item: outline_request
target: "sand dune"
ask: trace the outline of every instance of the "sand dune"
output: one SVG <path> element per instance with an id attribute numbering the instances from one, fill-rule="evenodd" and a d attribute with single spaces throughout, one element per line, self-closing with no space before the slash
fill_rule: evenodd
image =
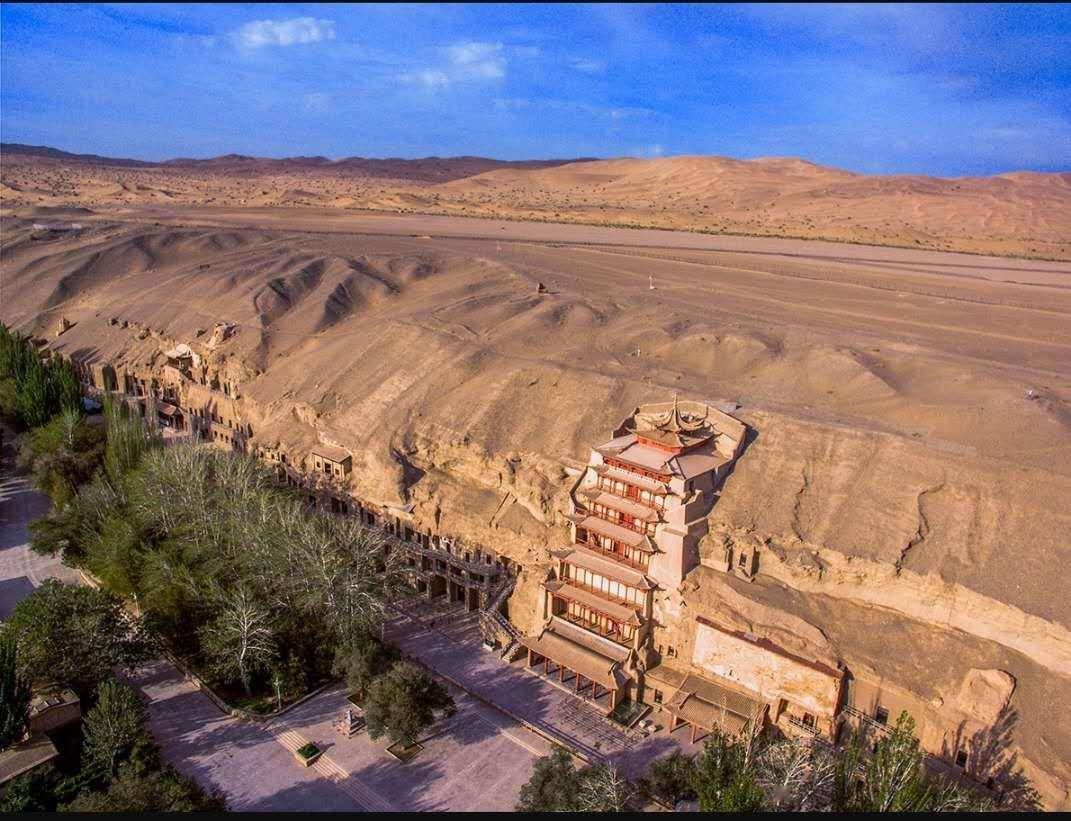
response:
<path id="1" fill-rule="evenodd" d="M 85 207 L 96 209 L 177 205 L 202 207 L 339 209 L 453 215 L 695 231 L 714 234 L 787 237 L 1063 260 L 1071 260 L 1071 174 L 1010 173 L 989 177 L 946 179 L 915 175 L 873 176 L 825 167 L 793 157 L 740 160 L 713 156 L 573 161 L 502 162 L 478 157 L 428 158 L 416 160 L 304 157 L 277 160 L 230 155 L 206 160 L 179 160 L 150 164 L 5 145 L 0 196 L 5 213 L 31 214 L 29 209 Z"/>
<path id="2" fill-rule="evenodd" d="M 652 160 L 624 159 L 572 164 L 533 171 L 499 170 L 438 186 L 443 209 L 531 219 L 581 220 L 602 224 L 639 224 L 681 229 L 781 236 L 820 237 L 845 241 L 1066 258 L 1071 251 L 1071 174 L 1009 174 L 986 178 L 941 179 L 921 176 L 868 176 L 820 166 L 799 159 L 773 158 L 744 161 L 715 157 L 676 157 Z"/>

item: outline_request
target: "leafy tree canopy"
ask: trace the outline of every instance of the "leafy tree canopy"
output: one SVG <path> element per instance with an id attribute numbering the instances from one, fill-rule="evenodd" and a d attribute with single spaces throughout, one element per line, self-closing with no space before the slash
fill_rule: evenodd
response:
<path id="1" fill-rule="evenodd" d="M 50 578 L 18 604 L 3 626 L 3 631 L 15 638 L 20 669 L 30 682 L 53 682 L 73 688 L 84 701 L 91 702 L 98 684 L 111 676 L 114 667 L 132 668 L 149 657 L 150 648 L 138 621 L 125 612 L 118 597 L 104 590 L 65 584 Z"/>
<path id="2" fill-rule="evenodd" d="M 31 692 L 29 684 L 18 668 L 16 655 L 17 646 L 13 636 L 5 632 L 0 635 L 0 750 L 21 740 L 26 731 L 31 697 Z"/>
<path id="3" fill-rule="evenodd" d="M 396 663 L 384 674 L 375 679 L 369 686 L 363 707 L 369 735 L 374 740 L 386 734 L 392 741 L 410 745 L 434 722 L 436 713 L 441 711 L 451 716 L 456 708 L 446 688 L 412 663 L 403 661 Z"/>
<path id="4" fill-rule="evenodd" d="M 112 678 L 99 686 L 96 704 L 83 717 L 84 755 L 87 763 L 95 764 L 109 774 L 114 773 L 119 763 L 128 756 L 137 742 L 145 740 L 144 724 L 146 717 L 145 707 L 134 690 Z"/>

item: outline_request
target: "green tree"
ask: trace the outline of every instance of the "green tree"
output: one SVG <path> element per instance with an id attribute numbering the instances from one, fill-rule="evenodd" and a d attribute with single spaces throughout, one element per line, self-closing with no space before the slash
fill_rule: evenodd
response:
<path id="1" fill-rule="evenodd" d="M 215 596 L 219 607 L 218 615 L 200 630 L 201 645 L 215 672 L 222 680 L 239 680 L 247 695 L 251 695 L 251 681 L 254 674 L 267 668 L 276 655 L 276 644 L 267 610 L 260 605 L 251 591 L 244 587 L 239 587 L 232 591 L 220 592 Z"/>
<path id="2" fill-rule="evenodd" d="M 26 731 L 28 721 L 31 692 L 30 686 L 18 668 L 16 656 L 17 645 L 12 635 L 6 632 L 0 635 L 0 750 L 21 740 Z"/>
<path id="3" fill-rule="evenodd" d="M 41 361 L 39 356 L 34 353 L 22 377 L 18 380 L 19 396 L 19 413 L 23 423 L 28 427 L 32 428 L 44 425 L 51 417 L 54 411 L 51 400 L 51 387 L 46 366 Z"/>
<path id="4" fill-rule="evenodd" d="M 534 763 L 530 779 L 521 787 L 516 808 L 516 812 L 576 812 L 581 810 L 580 799 L 582 781 L 580 772 L 575 767 L 571 754 L 563 747 L 555 745 L 550 754 L 539 759 Z"/>
<path id="5" fill-rule="evenodd" d="M 86 423 L 84 418 L 76 409 L 66 408 L 44 425 L 29 432 L 24 439 L 21 462 L 33 472 L 35 486 L 48 494 L 57 508 L 61 508 L 74 497 L 78 487 L 88 481 L 101 465 L 104 448 L 104 434 L 100 428 Z"/>
<path id="6" fill-rule="evenodd" d="M 107 394 L 103 402 L 106 434 L 106 443 L 104 459 L 104 468 L 109 481 L 118 490 L 122 485 L 128 473 L 138 466 L 142 458 L 147 452 L 161 444 L 159 437 L 147 429 L 142 419 L 131 411 L 127 404 Z"/>
<path id="7" fill-rule="evenodd" d="M 57 798 L 61 791 L 62 778 L 53 765 L 49 763 L 33 769 L 17 777 L 6 784 L 0 796 L 0 813 L 7 814 L 30 812 L 54 812 L 57 807 Z"/>
<path id="8" fill-rule="evenodd" d="M 18 385 L 14 378 L 0 378 L 0 416 L 17 426 L 21 426 L 21 419 L 19 415 Z"/>
<path id="9" fill-rule="evenodd" d="M 448 716 L 455 712 L 456 707 L 446 687 L 433 679 L 425 672 L 411 663 L 401 661 L 395 663 L 387 672 L 374 680 L 368 688 L 363 707 L 370 738 L 377 739 L 385 734 L 394 742 L 400 742 L 408 746 L 416 742 L 419 736 L 434 723 L 436 712 L 442 712 Z"/>
<path id="10" fill-rule="evenodd" d="M 2 628 L 17 641 L 19 667 L 30 682 L 53 682 L 73 688 L 86 703 L 91 702 L 97 686 L 112 675 L 113 668 L 120 666 L 129 669 L 150 657 L 151 649 L 140 623 L 124 611 L 121 601 L 111 592 L 85 587 L 65 584 L 50 578 L 18 604 Z"/>
<path id="11" fill-rule="evenodd" d="M 52 383 L 52 391 L 57 409 L 61 412 L 68 410 L 73 410 L 81 414 L 83 408 L 82 401 L 82 390 L 79 380 L 72 363 L 68 360 L 62 360 L 54 359 L 50 366 Z"/>
<path id="12" fill-rule="evenodd" d="M 114 491 L 103 476 L 99 474 L 87 484 L 83 485 L 62 509 L 53 508 L 49 515 L 30 522 L 31 550 L 42 555 L 60 555 L 64 563 L 74 567 L 86 567 L 89 549 L 96 536 L 105 517 L 113 512 L 120 516 L 126 512 Z"/>
<path id="13" fill-rule="evenodd" d="M 651 763 L 645 776 L 641 781 L 641 786 L 649 793 L 665 803 L 673 805 L 682 800 L 694 800 L 696 796 L 694 788 L 696 769 L 693 760 L 682 753 L 680 749 L 675 749 L 672 753 Z"/>
<path id="14" fill-rule="evenodd" d="M 694 786 L 700 810 L 707 812 L 751 812 L 759 810 L 763 806 L 764 794 L 756 779 L 756 774 L 752 760 L 752 745 L 749 739 L 735 738 L 715 729 L 706 740 L 703 750 L 695 761 L 696 771 Z"/>
<path id="15" fill-rule="evenodd" d="M 364 699 L 372 682 L 390 669 L 393 664 L 400 660 L 401 654 L 395 646 L 384 642 L 367 631 L 362 630 L 337 649 L 331 673 L 344 679 L 349 690 L 360 701 Z"/>
<path id="16" fill-rule="evenodd" d="M 30 338 L 14 333 L 0 322 L 0 381 L 14 385 L 14 396 L 6 386 L 0 393 L 0 408 L 6 416 L 15 415 L 24 426 L 32 428 L 46 424 L 52 416 L 66 409 L 81 411 L 81 387 L 72 364 L 56 356 L 44 361 Z"/>
<path id="17" fill-rule="evenodd" d="M 181 775 L 169 767 L 149 772 L 142 772 L 127 762 L 120 766 L 117 776 L 109 781 L 106 788 L 101 791 L 84 791 L 71 802 L 60 807 L 61 811 L 78 812 L 132 812 L 147 813 L 176 812 L 222 812 L 226 810 L 225 800 L 220 793 L 206 794 L 195 781 Z"/>
<path id="18" fill-rule="evenodd" d="M 131 688 L 113 679 L 100 685 L 96 704 L 83 717 L 84 753 L 86 762 L 96 765 L 109 774 L 115 773 L 119 763 L 127 757 L 138 742 L 144 740 L 146 713 L 145 708 L 138 694 Z"/>

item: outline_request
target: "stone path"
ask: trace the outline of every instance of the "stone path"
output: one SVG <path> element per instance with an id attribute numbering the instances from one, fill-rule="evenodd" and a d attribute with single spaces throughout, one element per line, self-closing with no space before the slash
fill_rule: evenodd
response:
<path id="1" fill-rule="evenodd" d="M 3 437 L 3 450 L 0 454 L 0 619 L 6 618 L 18 603 L 46 578 L 56 578 L 69 582 L 78 582 L 78 573 L 62 564 L 58 557 L 39 556 L 29 549 L 28 523 L 47 514 L 51 505 L 48 497 L 31 487 L 27 476 L 17 471 L 12 437 L 9 430 L 5 430 Z"/>

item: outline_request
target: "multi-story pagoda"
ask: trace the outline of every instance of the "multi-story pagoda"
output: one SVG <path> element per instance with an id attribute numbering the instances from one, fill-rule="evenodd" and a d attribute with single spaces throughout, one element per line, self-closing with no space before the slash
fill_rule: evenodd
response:
<path id="1" fill-rule="evenodd" d="M 657 590 L 675 590 L 698 561 L 698 543 L 706 531 L 706 520 L 717 489 L 742 447 L 746 427 L 738 420 L 701 402 L 679 402 L 675 396 L 673 402 L 640 406 L 612 435 L 612 439 L 596 447 L 572 491 L 571 544 L 556 553 L 557 569 L 543 585 L 541 631 L 524 639 L 531 665 L 541 660 L 545 671 L 587 693 L 608 713 L 642 681 L 643 671 L 657 662 L 651 627 L 658 622 L 654 595 Z"/>

